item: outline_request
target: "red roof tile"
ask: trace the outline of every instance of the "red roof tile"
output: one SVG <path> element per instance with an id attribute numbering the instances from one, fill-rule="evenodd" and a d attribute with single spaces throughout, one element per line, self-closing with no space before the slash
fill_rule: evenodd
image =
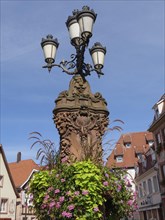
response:
<path id="1" fill-rule="evenodd" d="M 143 153 L 143 154 L 149 149 L 148 140 L 153 140 L 153 136 L 151 132 L 146 132 L 141 132 L 129 133 L 121 135 L 115 146 L 115 147 L 108 158 L 107 164 L 107 167 L 134 167 L 137 163 L 138 160 L 137 155 L 139 153 Z M 117 156 L 120 156 L 123 155 L 123 162 L 117 162 L 116 159 Z M 126 142 L 132 144 L 128 147 L 125 146 Z"/>
<path id="2" fill-rule="evenodd" d="M 20 187 L 21 185 L 27 181 L 30 175 L 34 169 L 36 170 L 40 170 L 40 168 L 33 160 L 29 159 L 30 160 L 22 160 L 18 162 L 9 163 L 9 168 L 11 172 L 14 182 L 16 186 L 16 187 Z"/>

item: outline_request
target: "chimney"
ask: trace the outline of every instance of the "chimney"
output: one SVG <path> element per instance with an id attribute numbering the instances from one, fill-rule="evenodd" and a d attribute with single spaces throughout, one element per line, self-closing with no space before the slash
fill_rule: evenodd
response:
<path id="1" fill-rule="evenodd" d="M 17 155 L 17 162 L 18 164 L 21 160 L 21 152 L 18 152 Z"/>

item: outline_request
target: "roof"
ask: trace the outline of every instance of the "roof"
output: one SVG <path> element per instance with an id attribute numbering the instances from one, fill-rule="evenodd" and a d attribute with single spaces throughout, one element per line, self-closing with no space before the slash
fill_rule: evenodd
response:
<path id="1" fill-rule="evenodd" d="M 18 162 L 9 163 L 9 168 L 11 172 L 14 182 L 17 188 L 21 187 L 24 183 L 26 183 L 29 178 L 34 170 L 40 170 L 40 167 L 31 159 L 27 160 L 22 160 Z"/>
<path id="2" fill-rule="evenodd" d="M 161 102 L 165 100 L 165 92 L 158 101 L 153 107 L 153 108 Z"/>
<path id="3" fill-rule="evenodd" d="M 151 132 L 150 132 L 144 131 L 146 132 L 138 132 L 122 134 L 116 144 L 113 150 L 108 158 L 106 166 L 109 167 L 115 167 L 126 168 L 124 167 L 131 168 L 136 166 L 138 160 L 137 156 L 140 152 L 140 154 L 144 154 L 149 148 L 149 144 L 148 143 L 149 141 L 153 141 L 153 136 Z M 116 159 L 117 156 L 123 156 L 123 162 L 117 162 Z M 126 144 L 130 144 L 131 145 L 127 147 Z"/>
<path id="4" fill-rule="evenodd" d="M 13 178 L 12 177 L 9 167 L 7 161 L 3 148 L 1 144 L 0 145 L 0 154 L 1 154 L 6 168 L 9 178 L 11 182 L 12 186 L 17 198 L 19 198 L 19 194 L 17 193 Z"/>

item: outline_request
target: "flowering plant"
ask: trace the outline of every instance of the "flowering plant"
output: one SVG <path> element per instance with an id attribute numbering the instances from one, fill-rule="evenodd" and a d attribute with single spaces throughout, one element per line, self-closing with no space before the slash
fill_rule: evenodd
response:
<path id="1" fill-rule="evenodd" d="M 33 194 L 33 203 L 38 219 L 61 219 L 59 220 L 68 219 L 82 220 L 101 219 L 115 219 L 114 216 L 121 217 L 128 216 L 133 211 L 134 197 L 133 193 L 128 188 L 124 177 L 126 173 L 120 170 L 111 171 L 107 168 L 103 166 L 97 165 L 88 160 L 74 163 L 69 165 L 67 163 L 63 163 L 55 169 L 48 171 L 41 171 L 35 174 L 30 184 L 30 188 L 29 192 Z"/>

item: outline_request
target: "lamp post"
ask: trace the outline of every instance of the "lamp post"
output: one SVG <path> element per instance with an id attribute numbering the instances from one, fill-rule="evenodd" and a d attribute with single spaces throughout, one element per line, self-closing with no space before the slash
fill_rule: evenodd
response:
<path id="1" fill-rule="evenodd" d="M 93 25 L 96 19 L 97 15 L 94 11 L 87 6 L 84 6 L 81 11 L 77 10 L 74 10 L 72 15 L 67 18 L 66 25 L 69 33 L 71 45 L 75 48 L 76 53 L 71 55 L 71 60 L 69 61 L 64 60 L 57 64 L 55 62 L 56 53 L 59 46 L 58 40 L 51 35 L 47 35 L 47 37 L 42 39 L 41 45 L 43 49 L 46 65 L 42 68 L 48 68 L 48 72 L 54 67 L 60 67 L 65 74 L 73 75 L 69 85 L 69 89 L 61 92 L 55 102 L 55 107 L 53 111 L 53 119 L 60 136 L 60 157 L 63 158 L 67 157 L 69 162 L 76 160 L 82 160 L 82 158 L 87 158 L 90 153 L 90 160 L 102 162 L 102 137 L 105 131 L 109 121 L 108 117 L 109 113 L 107 109 L 107 104 L 105 100 L 99 92 L 93 94 L 91 91 L 90 86 L 86 79 L 86 76 L 90 75 L 92 71 L 95 71 L 99 77 L 103 74 L 102 69 L 104 65 L 104 57 L 106 53 L 106 48 L 104 47 L 98 42 L 93 45 L 89 51 L 93 61 L 93 66 L 90 64 L 85 62 L 84 59 L 85 51 L 88 47 L 90 39 L 92 36 Z"/>
<path id="2" fill-rule="evenodd" d="M 94 67 L 90 64 L 84 62 L 84 57 L 85 49 L 88 47 L 89 41 L 92 36 L 93 25 L 96 19 L 97 15 L 94 11 L 87 6 L 84 6 L 81 11 L 77 10 L 73 10 L 72 16 L 69 16 L 66 22 L 67 27 L 69 32 L 71 44 L 75 47 L 76 53 L 71 55 L 71 60 L 69 61 L 64 60 L 57 64 L 55 62 L 56 53 L 58 48 L 59 44 L 58 40 L 51 35 L 47 35 L 47 37 L 42 39 L 41 45 L 42 47 L 47 65 L 43 66 L 43 68 L 48 68 L 49 71 L 51 71 L 52 67 L 61 67 L 62 71 L 70 75 L 80 74 L 84 81 L 86 76 L 91 74 L 92 71 L 95 71 L 98 75 L 99 78 L 103 74 L 102 69 L 104 65 L 104 57 L 106 53 L 106 48 L 101 45 L 101 43 L 95 43 L 91 49 L 89 49 L 93 62 Z"/>

